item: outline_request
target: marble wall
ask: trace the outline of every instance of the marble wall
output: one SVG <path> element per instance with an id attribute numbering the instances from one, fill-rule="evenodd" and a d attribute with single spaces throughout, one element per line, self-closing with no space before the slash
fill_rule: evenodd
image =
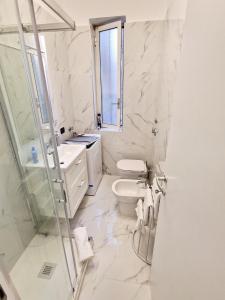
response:
<path id="1" fill-rule="evenodd" d="M 173 88 L 175 81 L 178 60 L 181 48 L 183 25 L 183 21 L 177 20 L 164 20 L 162 21 L 153 21 L 126 23 L 125 28 L 124 104 L 124 125 L 121 132 L 106 131 L 101 133 L 103 138 L 103 154 L 104 172 L 111 174 L 116 174 L 116 162 L 122 158 L 142 159 L 148 161 L 149 166 L 166 158 L 167 139 L 171 114 L 170 109 L 173 96 Z M 92 67 L 91 44 L 90 32 L 88 27 L 80 27 L 74 32 L 67 33 L 67 46 L 73 99 L 74 115 L 74 123 L 75 131 L 79 133 L 94 131 L 94 114 L 92 80 Z M 155 126 L 158 132 L 157 136 L 152 135 L 152 130 Z"/>
<path id="2" fill-rule="evenodd" d="M 179 14 L 173 14 L 173 9 L 176 1 L 167 1 L 162 20 L 132 22 L 125 24 L 125 50 L 124 95 L 124 126 L 122 132 L 101 132 L 102 136 L 104 172 L 116 174 L 116 161 L 124 157 L 148 160 L 149 166 L 165 159 L 166 155 L 168 133 L 171 114 L 171 105 L 173 97 L 173 88 L 175 80 L 182 39 L 183 21 L 174 17 L 178 18 Z M 62 140 L 69 136 L 68 127 L 74 126 L 75 131 L 79 133 L 94 131 L 94 113 L 92 79 L 92 63 L 90 31 L 88 26 L 78 27 L 75 32 L 64 32 L 44 34 L 45 38 L 48 62 L 49 78 L 53 111 L 56 131 L 64 126 L 67 132 L 62 136 Z M 36 7 L 38 20 L 42 21 L 49 17 L 46 12 Z M 152 128 L 156 128 L 158 133 L 155 137 L 152 133 Z"/>
<path id="3" fill-rule="evenodd" d="M 101 132 L 102 136 L 103 156 L 104 172 L 111 174 L 116 174 L 116 161 L 122 158 L 142 159 L 148 161 L 149 166 L 165 159 L 166 155 L 168 133 L 171 114 L 171 107 L 173 96 L 173 88 L 175 81 L 178 61 L 181 48 L 183 27 L 183 21 L 177 20 L 162 20 L 160 21 L 134 22 L 125 24 L 125 59 L 124 82 L 124 126 L 122 132 Z M 47 54 L 50 91 L 56 132 L 64 126 L 67 132 L 62 136 L 62 140 L 69 136 L 68 127 L 74 126 L 75 131 L 79 133 L 94 131 L 94 113 L 92 79 L 92 63 L 90 30 L 88 26 L 80 27 L 74 32 L 44 33 Z M 151 132 L 155 126 L 158 132 L 156 136 Z"/>
<path id="4" fill-rule="evenodd" d="M 67 34 L 64 32 L 56 32 L 54 33 L 46 33 L 43 35 L 45 39 L 46 50 L 48 67 L 48 78 L 50 90 L 50 96 L 51 100 L 54 119 L 54 127 L 58 133 L 61 127 L 65 127 L 66 132 L 62 137 L 61 135 L 62 140 L 69 136 L 68 128 L 74 125 L 74 115 L 72 97 L 72 90 L 71 77 L 69 68 L 69 64 L 67 51 Z"/>
<path id="5" fill-rule="evenodd" d="M 30 97 L 29 93 L 23 65 L 21 53 L 19 49 L 13 48 L 6 46 L 0 45 L 0 64 L 1 70 L 0 70 L 6 94 L 7 94 L 8 103 L 11 108 L 11 113 L 14 120 L 14 124 L 15 128 L 19 129 L 16 134 L 18 141 L 18 143 L 21 147 L 38 137 L 35 128 L 32 112 L 32 108 L 30 104 Z"/>
<path id="6" fill-rule="evenodd" d="M 175 80 L 178 60 L 182 41 L 183 21 L 179 20 L 185 10 L 180 8 L 180 3 L 183 9 L 186 5 L 186 0 L 180 1 L 172 0 L 160 5 L 161 11 L 159 15 L 161 20 L 157 21 L 157 14 L 154 9 L 150 16 L 153 21 L 127 23 L 125 27 L 125 69 L 124 92 L 124 127 L 122 132 L 102 132 L 104 170 L 108 173 L 116 173 L 115 162 L 123 157 L 146 159 L 150 165 L 165 159 L 169 126 L 171 113 L 170 109 L 173 96 L 173 87 Z M 80 27 L 74 32 L 50 33 L 44 34 L 45 38 L 49 70 L 49 78 L 53 111 L 56 131 L 64 126 L 67 132 L 62 136 L 62 140 L 69 136 L 68 128 L 73 125 L 77 133 L 94 131 L 94 118 L 91 59 L 91 40 L 88 26 Z M 56 21 L 54 17 L 36 5 L 35 8 L 39 22 L 48 21 Z M 28 11 L 25 1 L 21 0 L 20 4 L 23 22 L 27 21 Z M 6 24 L 9 20 L 2 15 L 0 19 L 2 24 Z M 152 134 L 152 127 L 157 127 L 158 133 L 156 137 Z M 8 2 L 3 0 L 8 15 Z M 73 4 L 70 13 L 75 13 Z M 13 13 L 11 19 L 15 21 L 15 17 Z"/>
<path id="7" fill-rule="evenodd" d="M 34 235 L 35 233 L 34 226 L 27 206 L 25 193 L 21 183 L 22 183 L 17 167 L 3 118 L 1 110 L 0 111 L 0 123 L 1 133 L 0 156 L 0 233 L 0 254 L 4 254 L 2 257 L 8 270 L 11 269 L 26 247 Z M 1 93 L 0 97 L 2 97 Z"/>
<path id="8" fill-rule="evenodd" d="M 88 26 L 80 27 L 74 32 L 67 32 L 67 46 L 69 65 L 69 71 L 70 71 L 73 100 L 74 127 L 76 132 L 79 133 L 88 132 L 94 129 L 94 113 L 93 98 L 92 75 L 92 66 L 91 41 L 90 30 Z"/>
<path id="9" fill-rule="evenodd" d="M 46 49 L 42 46 L 42 50 L 47 52 L 48 69 L 47 72 L 51 100 L 55 123 L 54 122 L 55 130 L 58 132 L 60 128 L 64 126 L 67 129 L 73 125 L 73 121 L 72 98 L 71 91 L 68 68 L 68 64 L 66 44 L 64 41 L 66 35 L 62 32 L 53 32 L 49 33 L 44 33 L 40 35 L 45 37 Z M 37 23 L 54 23 L 59 22 L 59 18 L 56 15 L 40 5 L 40 3 L 34 1 L 34 8 L 35 10 Z M 14 5 L 12 1 L 3 0 L 1 4 L 5 11 L 5 15 L 0 12 L 0 25 L 13 24 L 17 23 Z M 0 44 L 7 45 L 20 49 L 20 45 L 18 35 L 0 35 Z M 30 23 L 29 8 L 26 0 L 20 0 L 19 4 L 22 22 L 25 23 Z M 33 34 L 25 34 L 26 45 L 36 48 L 35 44 Z M 2 58 L 5 60 L 5 53 L 1 53 Z M 62 139 L 66 138 L 69 134 L 65 134 Z"/>

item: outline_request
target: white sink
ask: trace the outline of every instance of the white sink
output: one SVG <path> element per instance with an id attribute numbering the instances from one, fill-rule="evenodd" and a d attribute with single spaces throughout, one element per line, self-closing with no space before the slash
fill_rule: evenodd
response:
<path id="1" fill-rule="evenodd" d="M 85 148 L 85 146 L 84 145 L 70 144 L 61 144 L 61 145 L 57 147 L 60 165 L 60 168 L 63 169 L 67 169 L 74 161 Z M 40 168 L 44 168 L 44 164 L 42 155 L 39 155 L 39 159 L 38 163 L 35 164 L 31 161 L 29 161 L 26 165 L 26 167 L 30 167 L 34 168 L 35 167 Z M 48 159 L 49 165 L 50 168 L 54 168 L 54 166 L 53 155 L 48 155 Z"/>
<path id="2" fill-rule="evenodd" d="M 79 155 L 85 148 L 85 146 L 84 145 L 70 144 L 62 144 L 58 147 L 57 147 L 59 159 L 61 169 L 67 169 Z"/>

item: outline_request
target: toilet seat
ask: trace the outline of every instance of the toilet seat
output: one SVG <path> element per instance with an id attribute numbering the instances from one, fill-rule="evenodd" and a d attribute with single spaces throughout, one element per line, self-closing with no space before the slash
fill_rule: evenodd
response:
<path id="1" fill-rule="evenodd" d="M 122 172 L 142 173 L 147 173 L 147 168 L 146 163 L 142 160 L 123 159 L 122 159 L 117 162 L 117 168 Z"/>

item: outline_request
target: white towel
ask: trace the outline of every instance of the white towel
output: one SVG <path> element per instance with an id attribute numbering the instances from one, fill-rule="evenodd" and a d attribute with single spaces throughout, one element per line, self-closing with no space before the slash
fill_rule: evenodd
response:
<path id="1" fill-rule="evenodd" d="M 78 227 L 73 231 L 74 235 L 79 258 L 80 262 L 83 262 L 90 258 L 94 256 L 94 254 L 91 246 L 89 241 L 88 240 L 88 236 L 86 227 Z"/>
<path id="2" fill-rule="evenodd" d="M 140 198 L 137 203 L 137 206 L 135 210 L 137 215 L 137 220 L 136 227 L 138 230 L 140 226 L 142 221 L 143 221 L 143 202 Z"/>
<path id="3" fill-rule="evenodd" d="M 148 186 L 145 193 L 145 194 L 143 206 L 143 219 L 144 225 L 147 225 L 148 224 L 149 216 L 149 210 L 150 206 L 153 206 L 153 202 L 151 190 Z"/>

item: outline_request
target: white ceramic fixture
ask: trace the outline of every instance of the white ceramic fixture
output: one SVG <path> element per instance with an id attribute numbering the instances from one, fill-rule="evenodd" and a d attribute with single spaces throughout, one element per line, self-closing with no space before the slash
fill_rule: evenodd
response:
<path id="1" fill-rule="evenodd" d="M 67 202 L 67 210 L 69 218 L 73 218 L 88 188 L 88 174 L 87 170 L 86 147 L 83 145 L 73 145 L 62 144 L 57 147 L 60 165 L 64 188 L 65 193 Z M 45 192 L 48 187 L 48 183 L 46 181 L 40 182 L 35 180 L 31 180 L 30 184 L 35 186 L 30 188 L 36 192 L 33 193 L 42 194 L 41 201 L 38 202 L 39 210 L 42 215 L 51 217 L 53 214 L 53 208 L 52 201 L 48 197 L 44 197 Z M 31 161 L 26 164 L 26 168 L 44 168 L 44 164 L 43 160 L 40 160 L 35 164 Z M 60 200 L 61 196 L 62 198 L 60 189 L 59 184 L 56 183 L 54 184 L 56 195 Z M 48 155 L 48 160 L 50 168 L 54 169 L 53 155 Z M 59 208 L 59 217 L 65 218 L 65 214 L 62 205 Z"/>
<path id="2" fill-rule="evenodd" d="M 89 183 L 89 187 L 87 191 L 87 195 L 95 195 L 102 178 L 103 174 L 102 173 L 102 161 L 101 140 L 101 136 L 98 134 L 84 134 L 82 135 L 73 137 L 67 140 L 66 139 L 66 144 L 73 144 L 80 145 L 78 144 L 85 145 L 86 147 L 87 159 L 88 177 Z"/>
<path id="3" fill-rule="evenodd" d="M 139 177 L 146 177 L 147 175 L 147 168 L 146 163 L 142 160 L 123 159 L 117 162 L 117 168 L 120 176 L 123 178 L 137 179 Z"/>
<path id="4" fill-rule="evenodd" d="M 119 208 L 119 210 L 121 214 L 126 216 L 135 217 L 136 215 L 135 210 L 137 203 L 138 199 L 142 198 L 143 199 L 145 195 L 145 191 L 144 186 L 140 184 L 139 185 L 138 180 L 128 179 L 120 179 L 115 181 L 112 185 L 112 190 L 113 192 L 116 196 L 118 200 Z"/>

